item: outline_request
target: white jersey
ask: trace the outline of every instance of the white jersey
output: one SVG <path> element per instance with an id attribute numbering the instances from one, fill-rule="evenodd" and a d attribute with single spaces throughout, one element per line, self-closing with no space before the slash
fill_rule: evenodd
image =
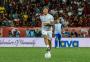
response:
<path id="1" fill-rule="evenodd" d="M 46 15 L 41 15 L 40 18 L 42 22 L 42 26 L 42 30 L 46 30 L 44 31 L 51 30 L 52 32 L 52 27 L 46 26 L 43 25 L 43 23 L 50 23 L 54 21 L 54 17 L 52 15 L 48 14 Z"/>
<path id="2" fill-rule="evenodd" d="M 61 34 L 62 28 L 62 24 L 61 23 L 57 23 L 56 25 L 55 23 L 55 34 L 59 34 L 57 33 Z"/>

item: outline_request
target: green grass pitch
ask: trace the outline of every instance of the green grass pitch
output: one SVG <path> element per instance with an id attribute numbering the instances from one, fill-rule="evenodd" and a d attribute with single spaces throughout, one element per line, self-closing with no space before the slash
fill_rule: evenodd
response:
<path id="1" fill-rule="evenodd" d="M 52 58 L 50 59 L 45 59 L 44 56 L 45 52 L 45 48 L 0 48 L 0 62 L 90 62 L 90 48 L 56 48 L 58 49 L 52 48 L 52 53 L 51 51 L 52 55 Z"/>

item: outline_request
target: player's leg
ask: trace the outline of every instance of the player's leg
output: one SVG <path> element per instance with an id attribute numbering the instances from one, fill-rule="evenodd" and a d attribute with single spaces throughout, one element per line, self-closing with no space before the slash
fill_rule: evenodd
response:
<path id="1" fill-rule="evenodd" d="M 58 46 L 58 34 L 55 34 L 55 48 L 59 47 Z"/>
<path id="2" fill-rule="evenodd" d="M 46 33 L 44 36 L 44 41 L 47 47 L 47 51 L 46 49 L 47 52 L 46 53 L 50 55 L 51 55 L 51 40 L 49 40 L 49 38 L 50 34 L 49 36 L 47 30 Z"/>
<path id="3" fill-rule="evenodd" d="M 61 44 L 61 40 L 62 36 L 63 35 L 59 34 L 59 48 Z"/>
<path id="4" fill-rule="evenodd" d="M 48 49 L 49 47 L 48 38 L 47 31 L 42 31 L 42 36 L 43 34 L 45 44 Z"/>
<path id="5" fill-rule="evenodd" d="M 47 48 L 49 48 L 48 37 L 47 35 L 44 35 L 44 41 Z"/>
<path id="6" fill-rule="evenodd" d="M 51 39 L 48 39 L 49 47 L 51 51 L 52 45 Z"/>
<path id="7" fill-rule="evenodd" d="M 51 31 L 47 33 L 48 35 L 48 40 L 49 48 L 51 51 L 52 43 L 52 31 Z"/>

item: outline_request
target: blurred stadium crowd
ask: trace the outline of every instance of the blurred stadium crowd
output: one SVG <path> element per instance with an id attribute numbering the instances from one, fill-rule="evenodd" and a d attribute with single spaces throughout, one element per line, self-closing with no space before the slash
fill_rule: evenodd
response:
<path id="1" fill-rule="evenodd" d="M 53 15 L 55 20 L 60 20 L 64 27 L 90 27 L 90 14 L 89 16 L 90 11 L 87 11 L 88 3 L 86 0 L 0 0 L 0 27 L 4 27 L 2 26 L 9 27 L 24 27 L 22 26 L 29 27 L 41 27 L 41 22 L 39 17 L 42 13 L 42 9 L 44 6 L 48 6 L 50 8 L 49 13 Z M 69 37 L 71 37 L 70 35 Z M 75 37 L 77 37 L 76 35 Z"/>

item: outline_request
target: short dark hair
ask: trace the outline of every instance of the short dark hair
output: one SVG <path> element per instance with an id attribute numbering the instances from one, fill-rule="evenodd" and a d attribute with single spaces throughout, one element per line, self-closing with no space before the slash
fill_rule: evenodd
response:
<path id="1" fill-rule="evenodd" d="M 46 9 L 44 8 L 49 9 L 49 7 L 45 6 L 44 6 L 43 9 Z"/>

